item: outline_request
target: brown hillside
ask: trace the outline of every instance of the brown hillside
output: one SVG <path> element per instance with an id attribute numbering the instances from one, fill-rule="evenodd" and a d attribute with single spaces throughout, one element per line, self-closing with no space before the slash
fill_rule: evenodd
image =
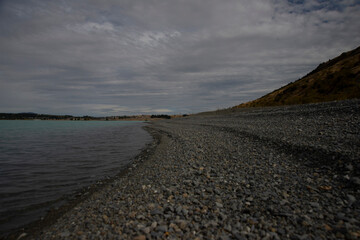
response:
<path id="1" fill-rule="evenodd" d="M 246 107 L 255 107 L 272 106 L 285 105 L 302 104 L 338 100 L 342 100 L 354 98 L 360 98 L 360 47 L 345 53 L 333 59 L 321 64 L 314 70 L 302 78 L 268 94 L 258 99 L 235 106 L 235 108 Z"/>

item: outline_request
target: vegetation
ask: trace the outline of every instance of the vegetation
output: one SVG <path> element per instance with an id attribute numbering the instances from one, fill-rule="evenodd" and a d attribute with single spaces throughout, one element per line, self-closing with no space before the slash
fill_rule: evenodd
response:
<path id="1" fill-rule="evenodd" d="M 234 108 L 249 107 L 258 107 L 284 105 L 302 104 L 320 102 L 349 99 L 356 98 L 360 98 L 360 46 L 352 51 L 344 53 L 333 59 L 321 64 L 314 70 L 302 78 L 268 94 L 256 100 L 235 106 Z"/>
<path id="2" fill-rule="evenodd" d="M 26 120 L 31 119 L 50 120 L 65 120 L 74 118 L 73 116 L 69 115 L 50 115 L 46 114 L 28 113 L 0 113 L 0 119 L 15 120 Z"/>
<path id="3" fill-rule="evenodd" d="M 167 115 L 151 115 L 151 118 L 158 118 L 171 119 L 171 116 Z"/>
<path id="4" fill-rule="evenodd" d="M 186 114 L 180 115 L 163 115 L 165 114 L 159 115 L 141 115 L 125 116 L 127 115 L 119 116 L 96 117 L 88 116 L 77 117 L 69 115 L 51 115 L 47 114 L 27 113 L 0 113 L 0 120 L 61 120 L 84 121 L 94 120 L 117 121 L 121 120 L 130 121 L 145 121 L 152 120 L 167 119 L 190 116 Z"/>

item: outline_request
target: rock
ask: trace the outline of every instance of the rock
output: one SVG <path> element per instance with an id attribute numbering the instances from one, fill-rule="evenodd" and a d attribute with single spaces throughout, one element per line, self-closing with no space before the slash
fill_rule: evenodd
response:
<path id="1" fill-rule="evenodd" d="M 352 205 L 356 200 L 356 199 L 353 195 L 349 194 L 347 194 L 347 197 L 349 205 Z"/>
<path id="2" fill-rule="evenodd" d="M 60 233 L 60 237 L 61 237 L 65 238 L 70 236 L 70 232 L 69 231 L 65 231 Z"/>
<path id="3" fill-rule="evenodd" d="M 218 239 L 223 240 L 230 240 L 231 238 L 227 235 L 223 234 L 221 235 L 220 235 Z"/>
<path id="4" fill-rule="evenodd" d="M 109 223 L 109 219 L 107 215 L 104 214 L 102 217 L 104 222 L 107 223 Z"/>
<path id="5" fill-rule="evenodd" d="M 345 169 L 348 171 L 353 171 L 353 165 L 350 163 L 345 165 Z"/>
<path id="6" fill-rule="evenodd" d="M 145 216 L 141 215 L 137 215 L 136 218 L 136 219 L 141 220 L 145 220 Z"/>
<path id="7" fill-rule="evenodd" d="M 176 213 L 178 214 L 182 214 L 182 207 L 180 206 L 179 205 L 176 209 Z"/>
<path id="8" fill-rule="evenodd" d="M 223 208 L 223 204 L 219 203 L 220 202 L 215 202 L 216 207 L 221 208 Z"/>
<path id="9" fill-rule="evenodd" d="M 146 236 L 144 235 L 139 235 L 135 237 L 134 236 L 134 240 L 146 240 Z"/>
<path id="10" fill-rule="evenodd" d="M 227 225 L 224 227 L 224 231 L 225 230 L 228 232 L 232 232 L 232 228 L 231 225 Z"/>
<path id="11" fill-rule="evenodd" d="M 149 234 L 151 232 L 151 228 L 150 227 L 146 227 L 141 229 L 145 234 Z"/>
<path id="12" fill-rule="evenodd" d="M 247 196 L 246 201 L 251 202 L 254 200 L 253 197 L 248 197 Z"/>
<path id="13" fill-rule="evenodd" d="M 174 223 L 172 223 L 168 226 L 173 229 L 174 229 L 175 232 L 180 232 L 181 231 L 179 227 Z"/>
<path id="14" fill-rule="evenodd" d="M 163 213 L 163 212 L 156 208 L 156 209 L 153 210 L 149 213 L 154 216 L 155 215 L 162 215 Z"/>
<path id="15" fill-rule="evenodd" d="M 176 222 L 180 229 L 182 230 L 186 230 L 187 224 L 188 226 L 188 222 L 185 220 L 177 220 Z"/>
<path id="16" fill-rule="evenodd" d="M 153 222 L 151 225 L 152 230 L 153 229 L 157 227 L 158 223 L 157 222 Z"/>
<path id="17" fill-rule="evenodd" d="M 354 185 L 360 186 L 360 178 L 358 177 L 353 177 L 352 176 L 351 181 Z"/>
<path id="18" fill-rule="evenodd" d="M 218 222 L 217 222 L 213 220 L 210 221 L 206 224 L 204 225 L 207 227 L 213 227 L 214 228 L 218 226 Z"/>
<path id="19" fill-rule="evenodd" d="M 17 240 L 19 240 L 27 236 L 27 233 L 22 233 L 18 236 Z"/>
<path id="20" fill-rule="evenodd" d="M 165 225 L 161 225 L 157 227 L 157 230 L 163 232 L 167 232 L 168 231 L 168 227 Z"/>
<path id="21" fill-rule="evenodd" d="M 156 206 L 156 204 L 154 203 L 149 203 L 147 206 L 148 209 L 153 210 Z"/>
<path id="22" fill-rule="evenodd" d="M 236 205 L 235 203 L 231 205 L 231 210 L 233 211 L 237 211 L 238 210 L 237 203 Z"/>
<path id="23" fill-rule="evenodd" d="M 315 208 L 320 208 L 320 207 L 319 203 L 315 202 L 311 202 L 309 203 L 310 205 L 311 206 Z"/>

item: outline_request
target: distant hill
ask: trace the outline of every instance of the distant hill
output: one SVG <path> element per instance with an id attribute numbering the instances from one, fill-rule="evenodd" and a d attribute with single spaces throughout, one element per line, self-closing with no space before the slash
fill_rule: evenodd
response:
<path id="1" fill-rule="evenodd" d="M 344 53 L 333 59 L 321 64 L 314 70 L 302 78 L 253 101 L 247 102 L 234 107 L 233 108 L 275 106 L 312 103 L 356 98 L 360 98 L 360 47 L 359 47 L 351 51 Z"/>

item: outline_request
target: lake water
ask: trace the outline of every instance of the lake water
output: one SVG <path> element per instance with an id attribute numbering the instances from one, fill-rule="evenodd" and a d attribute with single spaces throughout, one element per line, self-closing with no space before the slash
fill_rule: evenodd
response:
<path id="1" fill-rule="evenodd" d="M 46 213 L 49 209 L 57 204 L 59 199 L 65 195 L 73 193 L 78 190 L 108 176 L 113 176 L 120 172 L 140 151 L 152 138 L 142 127 L 146 123 L 138 122 L 114 121 L 54 121 L 0 120 L 0 234 L 38 219 Z"/>

